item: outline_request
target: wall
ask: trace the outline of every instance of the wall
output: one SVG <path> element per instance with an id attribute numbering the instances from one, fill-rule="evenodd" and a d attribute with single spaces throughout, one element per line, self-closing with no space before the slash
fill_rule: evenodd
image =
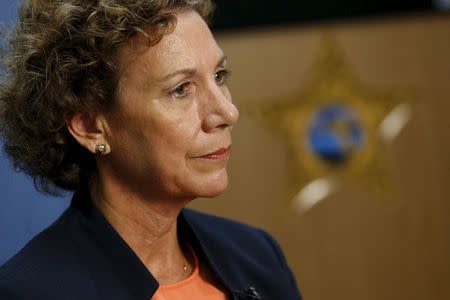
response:
<path id="1" fill-rule="evenodd" d="M 450 171 L 450 120 L 447 115 L 450 110 L 450 19 L 446 17 L 419 16 L 414 18 L 373 20 L 342 24 L 332 24 L 304 27 L 279 28 L 222 35 L 217 38 L 230 59 L 233 76 L 231 86 L 234 100 L 241 109 L 241 118 L 234 130 L 233 152 L 229 167 L 231 180 L 229 190 L 217 199 L 201 199 L 192 204 L 196 208 L 237 219 L 266 229 L 279 240 L 294 271 L 306 299 L 446 299 L 450 297 L 450 204 L 448 200 Z M 252 109 L 275 102 L 291 101 L 298 91 L 304 89 L 311 73 L 311 66 L 320 48 L 320 41 L 325 31 L 334 35 L 345 56 L 348 63 L 359 80 L 377 89 L 403 89 L 411 92 L 412 118 L 393 141 L 377 149 L 376 156 L 384 157 L 388 169 L 384 175 L 397 191 L 397 196 L 386 199 L 360 184 L 358 180 L 346 182 L 342 187 L 305 213 L 301 214 L 292 209 L 288 195 L 291 172 L 292 154 L 284 139 L 275 131 L 271 130 L 252 114 Z M 374 171 L 367 168 L 366 173 Z"/>

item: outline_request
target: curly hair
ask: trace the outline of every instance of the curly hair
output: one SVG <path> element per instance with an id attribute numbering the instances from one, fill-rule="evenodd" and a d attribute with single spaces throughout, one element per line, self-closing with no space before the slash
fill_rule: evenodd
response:
<path id="1" fill-rule="evenodd" d="M 107 110 L 113 103 L 118 78 L 114 64 L 114 55 L 117 49 L 135 35 L 143 33 L 150 47 L 157 44 L 163 36 L 173 30 L 176 23 L 176 11 L 190 9 L 197 11 L 204 19 L 208 18 L 212 10 L 212 3 L 208 0 L 25 0 L 19 10 L 19 21 L 7 40 L 2 52 L 2 77 L 0 83 L 0 134 L 4 141 L 4 148 L 16 170 L 24 172 L 32 177 L 38 191 L 56 195 L 62 190 L 73 191 L 88 183 L 96 171 L 95 156 L 78 144 L 68 131 L 66 121 L 79 112 L 96 113 Z"/>

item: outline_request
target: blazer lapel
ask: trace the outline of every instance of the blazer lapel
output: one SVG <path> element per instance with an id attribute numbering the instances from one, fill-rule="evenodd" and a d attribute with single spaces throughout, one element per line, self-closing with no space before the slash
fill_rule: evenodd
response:
<path id="1" fill-rule="evenodd" d="M 188 209 L 183 209 L 178 222 L 179 226 L 179 233 L 183 236 L 189 237 L 189 241 L 194 243 L 193 247 L 204 256 L 206 262 L 222 284 L 229 292 L 232 299 L 241 300 L 252 300 L 263 299 L 260 292 L 255 286 L 256 283 L 252 279 L 247 277 L 245 272 L 242 271 L 242 267 L 229 252 L 226 246 L 232 244 L 227 241 L 222 240 L 221 232 L 216 232 L 212 234 L 203 229 L 209 227 L 206 223 L 198 224 L 192 216 L 192 211 Z"/>

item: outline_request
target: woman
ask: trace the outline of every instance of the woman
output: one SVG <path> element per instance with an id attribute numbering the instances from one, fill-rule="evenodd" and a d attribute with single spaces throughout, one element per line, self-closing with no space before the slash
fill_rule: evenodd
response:
<path id="1" fill-rule="evenodd" d="M 0 270 L 0 299 L 7 299 L 234 299 L 300 299 L 295 281 L 277 244 L 262 230 L 182 208 L 196 197 L 214 197 L 223 192 L 227 185 L 226 165 L 230 154 L 232 127 L 238 118 L 238 111 L 232 103 L 227 86 L 227 58 L 217 45 L 205 21 L 211 10 L 210 1 L 172 0 L 29 0 L 22 5 L 19 24 L 10 43 L 13 47 L 6 58 L 7 72 L 0 93 L 2 132 L 6 150 L 16 167 L 31 175 L 41 190 L 54 194 L 58 188 L 75 192 L 71 206 L 55 223 L 36 237 Z"/>

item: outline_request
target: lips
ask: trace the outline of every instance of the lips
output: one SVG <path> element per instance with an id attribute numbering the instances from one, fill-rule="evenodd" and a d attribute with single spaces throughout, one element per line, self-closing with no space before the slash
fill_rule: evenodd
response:
<path id="1" fill-rule="evenodd" d="M 200 158 L 208 159 L 212 159 L 217 160 L 226 159 L 229 157 L 231 145 L 227 147 L 226 148 L 224 147 L 219 149 L 213 152 L 203 156 L 200 156 Z"/>

